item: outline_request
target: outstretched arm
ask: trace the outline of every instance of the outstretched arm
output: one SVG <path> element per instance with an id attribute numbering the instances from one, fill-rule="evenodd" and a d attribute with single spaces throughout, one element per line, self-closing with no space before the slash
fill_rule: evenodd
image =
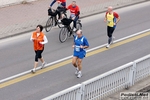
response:
<path id="1" fill-rule="evenodd" d="M 57 0 L 55 0 L 50 4 L 50 6 L 51 8 L 56 1 Z"/>

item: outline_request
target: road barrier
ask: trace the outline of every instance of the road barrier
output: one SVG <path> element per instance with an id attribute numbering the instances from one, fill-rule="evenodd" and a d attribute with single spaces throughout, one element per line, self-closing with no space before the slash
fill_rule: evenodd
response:
<path id="1" fill-rule="evenodd" d="M 141 80 L 150 75 L 150 54 L 146 56 L 129 63 L 126 64 L 103 74 L 77 85 L 62 91 L 48 97 L 41 100 L 99 100 L 103 99 L 109 95 L 119 91 L 124 88 L 129 88 L 129 87 L 134 85 L 137 82 Z"/>

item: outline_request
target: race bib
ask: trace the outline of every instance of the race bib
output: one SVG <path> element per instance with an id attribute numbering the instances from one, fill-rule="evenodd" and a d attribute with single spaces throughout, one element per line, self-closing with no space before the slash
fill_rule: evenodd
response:
<path id="1" fill-rule="evenodd" d="M 113 26 L 114 25 L 113 21 L 109 21 L 108 19 L 107 24 L 109 26 Z"/>
<path id="2" fill-rule="evenodd" d="M 80 52 L 80 46 L 75 46 L 75 51 Z"/>

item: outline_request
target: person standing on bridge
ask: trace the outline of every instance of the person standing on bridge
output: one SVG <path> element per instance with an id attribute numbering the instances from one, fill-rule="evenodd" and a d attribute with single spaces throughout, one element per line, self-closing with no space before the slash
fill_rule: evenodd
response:
<path id="1" fill-rule="evenodd" d="M 37 25 L 35 33 L 34 31 L 30 39 L 30 40 L 34 42 L 33 43 L 35 54 L 35 60 L 34 67 L 31 71 L 34 73 L 36 70 L 36 68 L 38 64 L 38 60 L 39 58 L 42 63 L 41 70 L 45 65 L 46 63 L 45 62 L 43 56 L 42 58 L 42 53 L 44 50 L 44 46 L 47 42 L 48 43 L 47 37 L 46 37 L 42 31 L 43 30 L 43 26 L 41 25 Z"/>
<path id="2" fill-rule="evenodd" d="M 116 37 L 112 37 L 114 31 L 118 22 L 120 21 L 120 17 L 118 13 L 114 12 L 113 13 L 113 8 L 110 6 L 109 5 L 107 12 L 106 12 L 104 21 L 107 22 L 107 33 L 108 39 L 108 43 L 106 47 L 107 48 L 109 48 L 110 44 L 113 43 L 113 39 Z"/>
<path id="3" fill-rule="evenodd" d="M 73 66 L 76 68 L 75 75 L 77 75 L 77 79 L 78 78 L 82 77 L 82 72 L 81 74 L 82 66 L 82 61 L 86 54 L 86 53 L 85 49 L 89 47 L 89 44 L 86 38 L 82 35 L 82 31 L 80 30 L 79 30 L 75 33 L 78 35 L 74 37 L 74 43 L 72 47 L 74 48 L 74 52 L 73 56 L 72 61 Z"/>

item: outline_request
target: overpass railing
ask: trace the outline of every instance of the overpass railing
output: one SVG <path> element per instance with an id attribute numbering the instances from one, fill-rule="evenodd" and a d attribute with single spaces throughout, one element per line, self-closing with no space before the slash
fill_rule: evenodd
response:
<path id="1" fill-rule="evenodd" d="M 103 99 L 109 95 L 119 91 L 124 88 L 127 88 L 133 85 L 137 82 L 149 76 L 150 74 L 150 54 L 146 56 L 129 63 L 126 64 L 115 69 L 109 71 L 105 73 L 79 84 L 67 89 L 45 98 L 41 100 L 99 100 Z"/>

